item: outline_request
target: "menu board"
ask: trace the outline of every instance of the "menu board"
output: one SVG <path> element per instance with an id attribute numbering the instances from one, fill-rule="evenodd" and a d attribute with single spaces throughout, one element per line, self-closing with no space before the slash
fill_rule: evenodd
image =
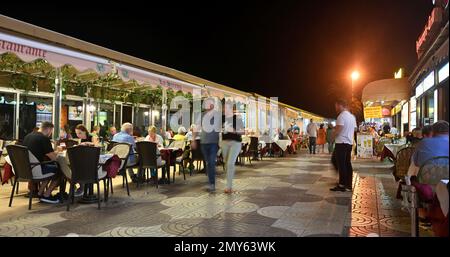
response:
<path id="1" fill-rule="evenodd" d="M 365 107 L 364 110 L 364 117 L 365 119 L 374 118 L 381 118 L 382 116 L 382 107 L 380 106 L 376 106 L 372 107 Z"/>
<path id="2" fill-rule="evenodd" d="M 373 156 L 373 137 L 369 134 L 364 134 L 358 133 L 357 136 L 357 157 L 364 158 L 372 158 Z"/>

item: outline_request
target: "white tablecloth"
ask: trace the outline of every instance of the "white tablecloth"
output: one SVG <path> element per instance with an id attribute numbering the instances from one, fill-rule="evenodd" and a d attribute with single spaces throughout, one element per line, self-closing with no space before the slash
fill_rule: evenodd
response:
<path id="1" fill-rule="evenodd" d="M 274 142 L 284 151 L 286 151 L 288 146 L 290 146 L 291 142 L 291 140 L 290 140 L 280 139 L 282 140 L 278 140 Z"/>
<path id="2" fill-rule="evenodd" d="M 449 208 L 449 193 L 447 187 L 449 180 L 442 180 L 437 184 L 436 189 L 436 194 L 440 204 L 441 209 L 444 215 L 447 217 Z"/>
<path id="3" fill-rule="evenodd" d="M 393 153 L 394 156 L 396 156 L 398 152 L 399 151 L 406 146 L 404 145 L 406 144 L 385 144 L 384 146 Z"/>

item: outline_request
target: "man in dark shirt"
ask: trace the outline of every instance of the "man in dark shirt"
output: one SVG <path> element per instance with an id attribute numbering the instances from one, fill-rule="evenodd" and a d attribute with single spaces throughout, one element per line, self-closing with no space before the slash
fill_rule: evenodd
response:
<path id="1" fill-rule="evenodd" d="M 51 160 L 54 161 L 57 159 L 57 152 L 54 151 L 50 140 L 54 127 L 53 123 L 47 122 L 43 122 L 41 126 L 38 131 L 30 133 L 25 137 L 23 141 L 23 145 L 27 147 L 40 162 Z M 51 180 L 44 181 L 40 183 L 38 195 L 41 201 L 48 203 L 58 203 L 59 199 L 56 197 L 51 195 L 51 193 L 58 185 L 59 180 L 54 178 L 51 182 L 46 191 L 44 192 L 46 186 Z M 55 164 L 45 164 L 40 166 L 43 174 L 54 173 L 59 173 L 59 167 Z"/>

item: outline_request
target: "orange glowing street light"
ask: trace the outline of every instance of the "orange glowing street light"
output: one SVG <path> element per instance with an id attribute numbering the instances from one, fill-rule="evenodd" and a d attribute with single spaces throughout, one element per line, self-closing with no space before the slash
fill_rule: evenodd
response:
<path id="1" fill-rule="evenodd" d="M 360 73 L 358 71 L 354 71 L 351 73 L 351 77 L 352 81 L 358 80 L 360 76 Z"/>
<path id="2" fill-rule="evenodd" d="M 351 101 L 353 101 L 353 87 L 354 81 L 358 80 L 360 76 L 360 73 L 356 70 L 354 70 L 351 74 Z"/>

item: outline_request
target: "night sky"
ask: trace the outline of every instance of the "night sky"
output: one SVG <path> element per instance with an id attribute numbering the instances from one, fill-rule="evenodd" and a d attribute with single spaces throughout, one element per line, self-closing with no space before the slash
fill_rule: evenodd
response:
<path id="1" fill-rule="evenodd" d="M 370 1 L 319 0 L 315 1 L 273 1 L 269 3 L 245 1 L 224 1 L 220 4 L 213 0 L 206 3 L 191 1 L 183 4 L 174 2 L 164 5 L 159 2 L 144 5 L 133 1 L 111 2 L 96 6 L 91 3 L 82 4 L 78 1 L 70 1 L 63 4 L 24 4 L 19 1 L 17 6 L 11 5 L 13 1 L 7 1 L 0 6 L 0 13 L 39 26 L 188 73 L 241 90 L 279 98 L 282 102 L 329 117 L 334 117 L 333 102 L 336 97 L 350 94 L 349 74 L 353 68 L 359 69 L 362 76 L 357 85 L 358 91 L 370 81 L 393 77 L 393 72 L 402 66 L 411 72 L 416 62 L 415 41 L 423 29 L 432 8 L 432 0 L 376 0 Z"/>

